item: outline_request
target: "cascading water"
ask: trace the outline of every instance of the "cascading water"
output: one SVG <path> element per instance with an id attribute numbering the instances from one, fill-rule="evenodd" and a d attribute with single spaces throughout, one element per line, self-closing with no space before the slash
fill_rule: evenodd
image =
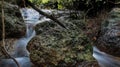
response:
<path id="1" fill-rule="evenodd" d="M 12 56 L 19 57 L 28 57 L 29 55 L 29 53 L 26 48 L 27 44 L 31 39 L 31 38 L 35 36 L 35 31 L 33 29 L 33 25 L 32 24 L 28 24 L 27 22 L 26 26 L 27 26 L 26 30 L 27 28 L 26 32 L 26 36 L 22 38 L 20 38 L 16 44 L 17 45 L 15 50 L 16 50 L 14 55 Z"/>
<path id="2" fill-rule="evenodd" d="M 19 39 L 17 43 L 15 44 L 17 45 L 15 51 L 14 55 L 13 55 L 20 65 L 22 67 L 31 67 L 32 63 L 30 61 L 29 57 L 29 53 L 26 49 L 27 44 L 31 39 L 31 38 L 35 36 L 35 30 L 33 28 L 37 23 L 41 23 L 45 21 L 49 21 L 51 19 L 48 19 L 40 15 L 35 10 L 26 8 L 24 8 L 20 10 L 22 14 L 24 21 L 25 19 L 26 25 L 26 31 L 27 29 L 25 37 Z M 113 56 L 107 54 L 103 52 L 102 52 L 99 50 L 94 46 L 93 49 L 93 55 L 98 62 L 101 67 L 120 67 L 120 59 Z M 11 59 L 2 59 L 0 62 L 0 67 L 17 67 L 17 66 L 13 60 Z M 50 12 L 48 9 L 47 12 Z M 41 19 L 39 18 L 42 17 Z"/>
<path id="3" fill-rule="evenodd" d="M 120 67 L 120 58 L 115 57 L 113 56 L 100 51 L 97 47 L 94 46 L 93 49 L 93 55 L 94 57 L 98 62 L 100 66 L 101 67 Z"/>
<path id="4" fill-rule="evenodd" d="M 12 56 L 17 60 L 21 67 L 31 67 L 32 66 L 32 62 L 31 64 L 29 57 L 29 53 L 26 48 L 27 44 L 31 39 L 31 38 L 35 36 L 35 31 L 33 27 L 38 23 L 41 23 L 45 21 L 49 21 L 51 19 L 48 19 L 44 17 L 43 18 L 40 14 L 39 16 L 39 13 L 32 9 L 24 8 L 20 10 L 22 14 L 23 18 L 26 23 L 26 33 L 25 37 L 20 38 L 15 45 L 16 45 L 15 51 L 13 55 Z M 0 61 L 0 67 L 17 67 L 17 66 L 13 60 L 11 59 L 3 59 L 1 60 Z M 40 21 L 39 18 L 42 17 L 42 18 Z"/>

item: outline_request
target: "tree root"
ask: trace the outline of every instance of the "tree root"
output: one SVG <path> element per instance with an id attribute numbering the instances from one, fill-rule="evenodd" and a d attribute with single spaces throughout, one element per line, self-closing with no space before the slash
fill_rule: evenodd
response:
<path id="1" fill-rule="evenodd" d="M 4 7 L 3 9 L 4 4 L 4 0 L 2 0 L 2 6 L 1 4 L 2 9 L 1 7 L 2 12 L 2 16 L 1 14 L 2 20 L 2 45 L 0 45 L 1 49 L 1 52 L 6 56 L 10 57 L 12 60 L 13 58 L 13 60 L 17 65 L 19 67 L 20 67 L 20 66 L 16 59 L 11 56 L 8 52 L 5 47 L 5 28 L 4 15 Z"/>

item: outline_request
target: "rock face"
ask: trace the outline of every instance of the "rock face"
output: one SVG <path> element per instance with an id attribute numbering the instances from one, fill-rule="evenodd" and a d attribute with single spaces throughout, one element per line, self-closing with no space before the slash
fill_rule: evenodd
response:
<path id="1" fill-rule="evenodd" d="M 5 37 L 8 38 L 16 38 L 21 37 L 25 35 L 25 30 L 26 32 L 25 28 L 26 30 L 25 24 L 23 20 L 19 10 L 17 6 L 15 5 L 10 4 L 6 2 L 4 4 L 5 20 Z M 0 41 L 2 38 L 1 39 L 2 36 L 2 22 L 0 22 Z M 1 15 L 0 17 L 0 21 L 3 21 L 1 19 Z M 1 11 L 0 9 L 0 16 L 2 12 Z M 0 0 L 0 5 L 1 5 L 1 1 Z M 0 7 L 1 10 L 1 6 Z"/>
<path id="2" fill-rule="evenodd" d="M 101 34 L 97 42 L 98 42 L 96 45 L 100 50 L 112 55 L 119 57 L 120 57 L 120 52 L 119 54 L 120 50 L 120 8 L 116 8 L 112 10 L 109 14 L 109 15 L 108 19 L 105 20 L 102 25 L 101 30 Z"/>
<path id="3" fill-rule="evenodd" d="M 6 49 L 10 55 L 13 55 L 14 54 L 16 45 L 15 45 L 17 41 L 17 39 L 11 39 L 13 38 L 9 39 L 5 39 L 5 44 L 6 42 L 5 47 Z M 4 55 L 3 55 L 0 51 L 0 59 L 4 59 L 9 57 Z M 2 45 L 2 41 L 0 41 L 0 45 Z M 1 48 L 0 50 L 1 52 Z"/>
<path id="4" fill-rule="evenodd" d="M 68 26 L 68 30 L 66 30 L 53 23 L 52 21 L 48 22 L 44 22 L 39 24 L 35 27 L 36 33 L 37 35 L 29 42 L 27 47 L 30 53 L 30 58 L 31 60 L 34 64 L 42 67 L 46 65 L 47 67 L 47 65 L 51 67 L 56 67 L 54 66 L 63 67 L 68 67 L 72 66 L 73 67 L 78 64 L 75 64 L 80 61 L 88 61 L 93 60 L 92 55 L 92 50 L 91 43 L 89 39 L 84 33 L 84 29 L 85 25 L 83 21 L 79 20 L 75 20 L 71 19 L 73 20 L 64 19 L 65 20 L 67 20 L 64 23 L 67 28 Z M 63 20 L 63 19 L 59 19 L 62 20 Z"/>
<path id="5" fill-rule="evenodd" d="M 15 0 L 4 0 L 7 2 L 11 3 L 15 2 Z"/>

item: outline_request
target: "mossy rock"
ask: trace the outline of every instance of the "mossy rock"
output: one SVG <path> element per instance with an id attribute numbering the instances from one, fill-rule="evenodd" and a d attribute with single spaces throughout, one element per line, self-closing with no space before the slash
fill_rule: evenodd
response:
<path id="1" fill-rule="evenodd" d="M 29 42 L 27 47 L 30 53 L 30 57 L 32 62 L 37 65 L 40 66 L 41 66 L 42 63 L 44 67 L 45 64 L 51 65 L 51 64 L 55 66 L 53 67 L 61 65 L 60 63 L 61 61 L 66 64 L 72 63 L 73 64 L 77 62 L 78 61 L 91 61 L 93 60 L 92 53 L 92 48 L 91 43 L 89 39 L 84 32 L 84 29 L 85 25 L 83 21 L 81 20 L 67 20 L 63 23 L 68 29 L 69 30 L 64 29 L 54 23 L 55 22 L 50 21 L 52 22 L 47 22 L 41 23 L 37 25 L 36 26 L 35 28 L 37 35 Z"/>
<path id="2" fill-rule="evenodd" d="M 115 56 L 120 57 L 120 52 L 119 54 L 120 50 L 120 8 L 114 8 L 109 14 L 108 18 L 104 20 L 101 28 L 101 33 L 99 38 L 98 39 L 96 46 L 102 51 Z"/>
<path id="3" fill-rule="evenodd" d="M 16 46 L 16 44 L 18 40 L 16 39 L 10 38 L 12 39 L 5 39 L 5 48 L 10 55 L 14 55 Z M 2 48 L 1 46 L 0 49 L 0 60 L 3 59 L 9 58 L 6 54 L 2 53 L 1 47 Z M 2 45 L 2 41 L 0 41 L 0 45 Z"/>
<path id="4" fill-rule="evenodd" d="M 21 14 L 18 7 L 15 5 L 9 4 L 11 3 L 4 2 L 4 10 L 5 16 L 4 14 L 5 18 L 5 37 L 8 38 L 16 38 L 21 37 L 25 35 L 26 27 L 21 15 Z M 0 22 L 0 41 L 2 38 L 1 39 L 2 36 L 2 22 Z M 1 15 L 0 17 L 0 21 L 2 21 Z M 1 11 L 0 9 L 0 16 L 2 12 Z M 1 1 L 0 0 L 0 5 L 1 5 Z M 1 6 L 0 7 L 1 10 Z"/>

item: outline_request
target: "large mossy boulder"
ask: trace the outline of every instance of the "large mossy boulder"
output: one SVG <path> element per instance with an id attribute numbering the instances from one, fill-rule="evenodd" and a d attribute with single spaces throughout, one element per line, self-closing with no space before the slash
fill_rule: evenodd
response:
<path id="1" fill-rule="evenodd" d="M 104 20 L 103 24 L 102 22 L 101 32 L 100 36 L 97 42 L 96 46 L 102 51 L 115 56 L 120 57 L 120 52 L 119 54 L 120 50 L 120 8 L 114 8 L 109 14 L 108 18 Z"/>
<path id="2" fill-rule="evenodd" d="M 52 21 L 48 22 L 44 22 L 37 25 L 36 26 L 35 28 L 36 32 L 37 35 L 33 38 L 29 42 L 27 47 L 30 53 L 30 58 L 31 60 L 35 65 L 43 67 L 49 65 L 47 66 L 54 67 L 56 66 L 61 67 L 73 67 L 77 65 L 76 63 L 78 62 L 85 61 L 91 61 L 93 60 L 92 53 L 92 48 L 91 43 L 93 42 L 90 42 L 89 38 L 85 35 L 84 31 L 85 27 L 85 23 L 81 20 L 73 20 L 64 19 L 64 25 L 68 28 L 67 30 L 62 28 L 58 25 L 57 25 Z M 59 19 L 62 20 L 63 20 L 63 19 Z"/>
<path id="3" fill-rule="evenodd" d="M 4 6 L 5 20 L 5 37 L 8 38 L 16 38 L 21 37 L 25 35 L 25 30 L 26 32 L 25 28 L 26 30 L 25 24 L 23 20 L 20 12 L 18 7 L 15 5 L 9 4 L 11 3 L 4 2 Z M 0 22 L 0 41 L 2 38 L 2 22 Z M 2 20 L 1 16 L 0 16 L 0 21 L 2 21 L 1 18 Z M 1 14 L 2 13 L 0 9 L 0 14 L 1 15 Z M 1 5 L 1 1 L 0 0 L 0 5 Z M 1 6 L 0 7 L 1 10 Z"/>

